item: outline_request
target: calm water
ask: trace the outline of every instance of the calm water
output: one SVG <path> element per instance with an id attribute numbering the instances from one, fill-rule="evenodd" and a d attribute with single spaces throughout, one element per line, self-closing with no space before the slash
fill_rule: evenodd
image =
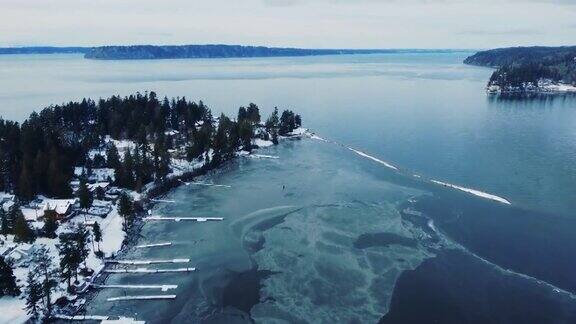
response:
<path id="1" fill-rule="evenodd" d="M 203 99 L 214 111 L 232 113 L 240 105 L 255 101 L 267 115 L 275 105 L 302 113 L 305 125 L 324 137 L 358 149 L 400 167 L 399 173 L 334 144 L 311 139 L 285 142 L 277 147 L 262 150 L 262 154 L 277 155 L 279 160 L 242 158 L 204 180 L 228 185 L 232 188 L 184 186 L 167 195 L 177 203 L 157 205 L 153 213 L 166 216 L 223 216 L 225 222 L 205 224 L 151 223 L 144 226 L 142 243 L 174 242 L 174 247 L 130 252 L 128 258 L 190 258 L 199 271 L 188 275 L 111 276 L 108 283 L 179 284 L 175 302 L 106 302 L 106 297 L 143 292 L 104 290 L 89 307 L 89 314 L 135 315 L 150 322 L 276 322 L 466 322 L 570 322 L 575 320 L 576 216 L 573 211 L 576 206 L 576 97 L 551 97 L 535 100 L 499 100 L 487 97 L 482 88 L 492 71 L 460 64 L 469 53 L 254 59 L 142 61 L 89 61 L 77 56 L 0 56 L 0 108 L 5 118 L 22 119 L 31 111 L 49 104 L 90 96 L 95 97 L 151 90 L 163 95 Z M 485 191 L 509 199 L 512 207 L 429 183 L 430 178 Z"/>
<path id="2" fill-rule="evenodd" d="M 48 105 L 90 96 L 94 98 L 152 90 L 161 95 L 180 96 L 202 100 L 214 110 L 234 114 L 239 105 L 255 102 L 267 113 L 275 106 L 294 109 L 303 115 L 306 125 L 324 136 L 362 149 L 408 170 L 501 195 L 522 206 L 571 216 L 576 204 L 576 98 L 561 98 L 532 101 L 497 101 L 488 99 L 482 89 L 492 70 L 462 65 L 461 61 L 470 53 L 420 54 L 251 59 L 128 61 L 101 61 L 85 60 L 79 55 L 0 56 L 0 110 L 4 118 L 22 120 L 32 111 Z"/>

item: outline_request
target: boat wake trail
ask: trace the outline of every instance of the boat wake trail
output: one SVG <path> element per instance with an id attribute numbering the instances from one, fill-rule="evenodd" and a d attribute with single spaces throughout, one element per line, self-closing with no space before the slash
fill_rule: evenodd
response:
<path id="1" fill-rule="evenodd" d="M 511 205 L 511 202 L 505 198 L 478 190 L 464 187 L 449 183 L 431 179 L 425 179 L 418 175 L 413 175 L 414 177 L 430 183 L 447 187 L 458 190 L 486 199 L 509 205 Z M 400 171 L 397 167 L 385 161 L 368 154 L 364 152 L 351 147 L 345 145 L 338 142 L 321 137 L 316 134 L 312 132 L 308 131 L 307 136 L 313 139 L 332 144 L 340 146 L 355 153 L 360 156 L 368 159 L 383 165 L 388 168 L 396 171 Z"/>

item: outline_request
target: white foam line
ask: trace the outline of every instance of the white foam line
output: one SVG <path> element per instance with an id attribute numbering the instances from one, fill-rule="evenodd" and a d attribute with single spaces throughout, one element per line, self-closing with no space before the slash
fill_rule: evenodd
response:
<path id="1" fill-rule="evenodd" d="M 170 246 L 173 244 L 170 242 L 166 242 L 168 243 L 159 243 L 153 244 L 139 245 L 135 247 L 137 248 L 144 248 L 161 247 Z"/>
<path id="2" fill-rule="evenodd" d="M 469 188 L 459 186 L 435 180 L 430 180 L 431 182 L 448 187 L 466 192 L 480 197 L 499 202 L 505 204 L 511 205 L 511 202 L 504 198 L 491 194 L 477 190 Z M 397 171 L 399 169 L 391 164 L 385 161 L 379 159 L 366 153 L 333 141 L 330 141 L 320 137 L 312 133 L 311 138 L 333 143 L 341 146 L 363 157 L 367 158 L 383 165 L 389 168 Z M 416 178 L 421 178 L 421 176 L 414 174 L 413 176 Z"/>
<path id="3" fill-rule="evenodd" d="M 278 156 L 266 155 L 256 154 L 252 154 L 248 157 L 259 159 L 279 159 L 279 157 Z"/>
<path id="4" fill-rule="evenodd" d="M 178 181 L 180 181 L 182 183 L 187 186 L 191 184 L 187 182 L 182 181 L 184 180 L 178 179 Z"/>
<path id="5" fill-rule="evenodd" d="M 70 316 L 66 315 L 56 314 L 52 316 L 56 319 L 69 320 L 76 321 L 95 320 L 100 321 L 107 320 L 110 316 L 89 315 L 80 315 Z"/>
<path id="6" fill-rule="evenodd" d="M 107 298 L 107 301 L 121 301 L 140 300 L 164 300 L 168 299 L 171 300 L 176 298 L 176 295 L 151 295 L 147 296 L 141 295 L 143 296 L 129 296 L 113 297 Z"/>
<path id="7" fill-rule="evenodd" d="M 155 269 L 140 268 L 136 269 L 105 269 L 104 271 L 105 273 L 116 274 L 144 274 L 163 273 L 186 272 L 192 272 L 196 271 L 196 268 L 187 268 L 165 269 Z"/>
<path id="8" fill-rule="evenodd" d="M 435 180 L 431 180 L 431 182 L 444 186 L 463 191 L 471 194 L 477 196 L 502 203 L 506 204 L 511 205 L 511 202 L 504 198 L 491 194 L 477 190 L 469 188 L 459 186 Z"/>
<path id="9" fill-rule="evenodd" d="M 93 284 L 91 285 L 95 288 L 104 289 L 159 289 L 164 292 L 173 289 L 175 289 L 179 286 L 175 285 L 99 285 Z"/>
<path id="10" fill-rule="evenodd" d="M 321 137 L 314 134 L 312 134 L 311 133 L 310 138 L 321 141 L 325 142 L 329 142 L 327 140 Z"/>
<path id="11" fill-rule="evenodd" d="M 467 250 L 465 247 L 458 243 L 453 241 L 449 238 L 446 238 L 464 252 L 470 255 L 491 266 L 505 274 L 516 276 L 523 278 L 527 280 L 531 280 L 552 290 L 556 293 L 561 293 L 567 296 L 573 300 L 576 300 L 576 295 L 568 291 L 558 287 L 550 283 L 535 277 L 530 276 L 526 274 L 509 269 L 504 268 L 497 264 L 487 260 L 481 256 L 476 254 L 471 251 Z"/>
<path id="12" fill-rule="evenodd" d="M 71 321 L 89 321 L 87 320 L 96 321 L 101 321 L 101 323 L 112 323 L 133 324 L 144 324 L 146 321 L 139 321 L 132 318 L 124 317 L 111 316 L 89 315 L 77 315 L 71 316 L 65 315 L 57 314 L 52 316 L 53 318 Z M 116 319 L 109 319 L 111 318 L 118 318 Z"/>
<path id="13" fill-rule="evenodd" d="M 359 155 L 367 158 L 383 165 L 389 168 L 394 170 L 398 170 L 398 168 L 384 161 L 369 155 L 361 151 L 354 149 L 350 147 L 345 147 L 348 149 L 354 152 Z"/>
<path id="14" fill-rule="evenodd" d="M 161 260 L 108 260 L 104 261 L 107 263 L 111 263 L 129 265 L 143 265 L 156 264 L 177 263 L 186 263 L 190 262 L 190 259 L 185 258 L 183 259 Z"/>
<path id="15" fill-rule="evenodd" d="M 143 219 L 146 221 L 176 221 L 174 222 L 187 221 L 204 222 L 213 221 L 222 221 L 225 219 L 221 217 L 168 217 L 154 216 L 150 216 Z"/>
<path id="16" fill-rule="evenodd" d="M 231 188 L 231 186 L 227 185 L 212 184 L 200 182 L 189 182 L 191 183 L 186 183 L 187 185 L 192 184 L 196 185 L 209 186 L 220 187 Z"/>
<path id="17" fill-rule="evenodd" d="M 171 203 L 176 203 L 176 201 L 172 200 L 155 199 L 150 199 L 151 201 L 156 202 Z"/>

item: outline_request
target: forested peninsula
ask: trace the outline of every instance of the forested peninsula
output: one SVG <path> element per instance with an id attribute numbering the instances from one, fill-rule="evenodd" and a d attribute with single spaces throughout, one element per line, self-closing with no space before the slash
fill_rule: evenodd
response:
<path id="1" fill-rule="evenodd" d="M 494 93 L 514 93 L 537 92 L 576 92 L 576 46 L 569 47 L 520 47 L 496 49 L 479 52 L 465 59 L 464 63 L 466 64 L 496 68 L 487 85 L 487 91 Z"/>
<path id="2" fill-rule="evenodd" d="M 205 173 L 236 157 L 263 157 L 251 154 L 253 149 L 278 144 L 280 140 L 304 135 L 301 117 L 290 110 L 279 111 L 276 107 L 268 118 L 262 118 L 259 107 L 252 103 L 239 108 L 237 115 L 231 118 L 221 113 L 217 118 L 202 101 L 195 102 L 182 98 L 158 98 L 154 92 L 136 94 L 125 97 L 115 96 L 95 101 L 90 99 L 47 107 L 21 123 L 0 119 L 0 283 L 0 297 L 6 296 L 2 302 L 24 319 L 29 318 L 39 321 L 70 318 L 83 304 L 84 295 L 105 267 L 106 261 L 113 259 L 125 245 L 138 239 L 138 224 L 144 211 L 155 196 Z"/>

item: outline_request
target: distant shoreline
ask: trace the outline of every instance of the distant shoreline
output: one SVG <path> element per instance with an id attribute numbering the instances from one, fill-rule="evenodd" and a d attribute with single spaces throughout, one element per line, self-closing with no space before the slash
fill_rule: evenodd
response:
<path id="1" fill-rule="evenodd" d="M 412 54 L 468 52 L 475 51 L 468 49 L 365 49 L 324 49 L 256 46 L 210 44 L 208 45 L 141 45 L 119 46 L 77 47 L 58 47 L 50 46 L 28 47 L 10 47 L 0 48 L 0 55 L 18 54 L 22 55 L 33 54 L 83 54 L 85 59 L 104 60 L 144 60 L 167 59 L 230 58 L 282 57 L 320 56 L 331 55 L 391 54 Z"/>

